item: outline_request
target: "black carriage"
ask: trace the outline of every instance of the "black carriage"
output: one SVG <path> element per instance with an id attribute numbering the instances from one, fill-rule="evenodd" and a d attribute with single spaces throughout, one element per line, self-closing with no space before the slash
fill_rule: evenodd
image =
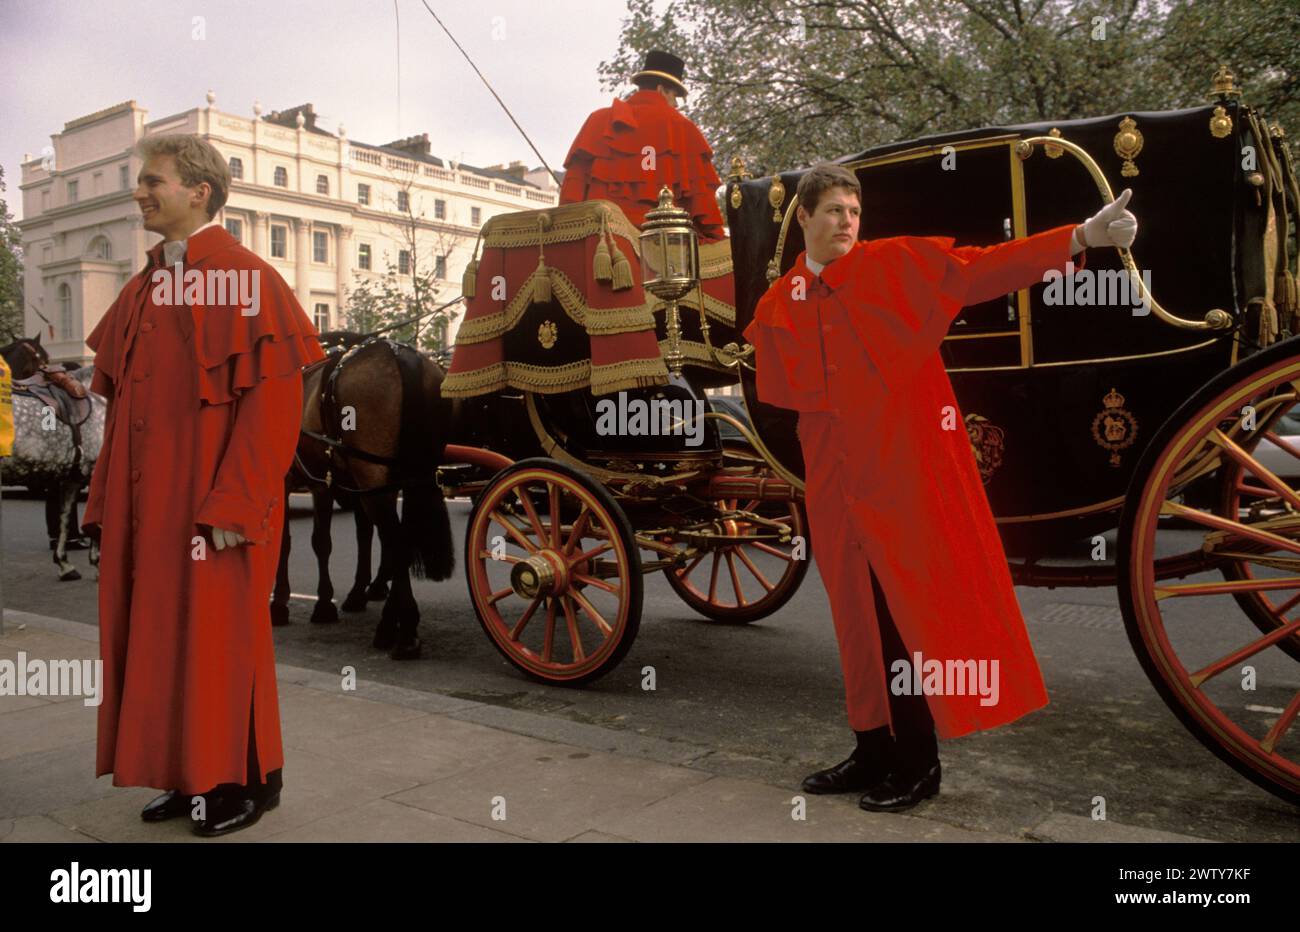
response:
<path id="1" fill-rule="evenodd" d="M 1300 597 L 1300 444 L 1280 432 L 1300 388 L 1299 306 L 1287 240 L 1300 199 L 1283 131 L 1241 101 L 1221 71 L 1212 103 L 1202 108 L 982 129 L 881 146 L 842 161 L 863 186 L 862 238 L 940 234 L 979 246 L 1077 221 L 1094 212 L 1116 185 L 1132 188 L 1142 230 L 1133 255 L 1095 249 L 1087 262 L 1095 287 L 1131 287 L 1141 303 L 1105 299 L 1061 306 L 1044 284 L 963 311 L 941 348 L 1017 582 L 1032 585 L 1117 585 L 1132 647 L 1166 703 L 1211 751 L 1269 792 L 1300 803 L 1300 737 L 1291 726 L 1300 709 L 1300 621 L 1287 618 Z M 512 294 L 497 322 L 498 368 L 485 364 L 458 404 L 459 436 L 441 476 L 446 491 L 474 496 L 465 557 L 475 609 L 493 644 L 522 671 L 550 683 L 579 684 L 605 673 L 626 654 L 639 623 L 642 573 L 661 570 L 686 602 L 719 621 L 753 621 L 784 605 L 807 571 L 807 544 L 795 413 L 758 402 L 748 348 L 734 344 L 763 292 L 803 250 L 794 194 L 801 171 L 749 179 L 737 163 L 726 190 L 735 301 L 730 318 L 699 291 L 682 313 L 645 295 L 657 343 L 679 372 L 597 385 L 596 344 L 610 332 L 591 310 L 575 314 L 568 293 Z M 595 430 L 600 399 L 615 384 L 633 398 L 704 401 L 704 389 L 738 379 L 753 426 L 711 410 L 703 444 L 690 448 L 671 438 L 607 436 Z M 1192 636 L 1181 608 L 1209 605 L 1222 612 L 1211 639 Z M 555 210 L 517 214 L 514 230 L 570 223 Z M 571 354 L 550 364 L 582 377 L 546 380 L 548 340 Z M 723 443 L 716 421 L 728 420 L 745 443 Z M 1083 559 L 1057 559 L 1083 541 Z M 624 252 L 646 260 L 628 235 Z M 471 344 L 488 331 L 471 326 Z"/>

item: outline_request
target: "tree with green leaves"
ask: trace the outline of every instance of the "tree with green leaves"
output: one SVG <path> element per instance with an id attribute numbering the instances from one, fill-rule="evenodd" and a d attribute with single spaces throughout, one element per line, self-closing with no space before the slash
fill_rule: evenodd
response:
<path id="1" fill-rule="evenodd" d="M 967 128 L 1088 117 L 1126 111 L 1175 109 L 1207 103 L 1214 68 L 1225 62 L 1236 75 L 1245 100 L 1294 133 L 1300 133 L 1300 30 L 1295 29 L 1296 0 L 1256 0 L 1247 8 L 1230 0 L 695 0 L 629 0 L 618 51 L 597 69 L 607 89 L 623 87 L 650 48 L 667 48 L 685 59 L 691 95 L 686 110 L 715 148 L 715 164 L 724 175 L 733 156 L 742 156 L 753 175 L 766 174 L 860 151 L 874 145 Z"/>
<path id="2" fill-rule="evenodd" d="M 24 336 L 24 312 L 23 258 L 21 247 L 21 234 L 10 213 L 3 195 L 5 190 L 4 171 L 0 166 L 0 343 L 7 343 Z"/>

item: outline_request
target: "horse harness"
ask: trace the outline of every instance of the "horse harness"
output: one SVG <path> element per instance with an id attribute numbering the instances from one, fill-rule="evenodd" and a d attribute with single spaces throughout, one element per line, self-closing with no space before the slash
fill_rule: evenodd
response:
<path id="1" fill-rule="evenodd" d="M 302 428 L 300 433 L 325 445 L 331 465 L 324 477 L 315 476 L 302 461 L 300 452 L 295 448 L 294 460 L 298 470 L 309 479 L 328 488 L 356 494 L 376 494 L 396 490 L 414 484 L 402 479 L 374 489 L 354 489 L 336 483 L 334 475 L 336 471 L 347 467 L 346 459 L 358 459 L 396 469 L 402 465 L 396 457 L 385 456 L 346 444 L 341 438 L 342 429 L 337 394 L 337 385 L 340 374 L 358 352 L 373 343 L 383 342 L 388 346 L 401 368 L 400 355 L 404 345 L 387 338 L 380 340 L 372 338 L 352 346 L 341 354 L 326 378 L 321 393 L 320 414 L 323 428 L 335 437 Z"/>
<path id="2" fill-rule="evenodd" d="M 43 367 L 34 376 L 13 383 L 14 393 L 31 397 L 53 412 L 58 420 L 70 427 L 74 450 L 74 458 L 70 470 L 75 471 L 80 468 L 83 455 L 81 429 L 93 413 L 93 403 L 87 392 L 77 397 L 49 377 Z M 61 370 L 56 370 L 67 379 L 66 373 Z"/>

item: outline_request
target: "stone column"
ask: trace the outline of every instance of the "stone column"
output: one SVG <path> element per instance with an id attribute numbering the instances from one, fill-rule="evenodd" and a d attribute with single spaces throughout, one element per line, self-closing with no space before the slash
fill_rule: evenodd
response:
<path id="1" fill-rule="evenodd" d="M 295 288 L 299 302 L 310 318 L 313 313 L 313 309 L 310 303 L 310 280 L 311 244 L 310 240 L 311 222 L 304 219 L 293 219 L 296 234 L 295 249 Z"/>
<path id="2" fill-rule="evenodd" d="M 337 325 L 341 327 L 344 319 L 343 314 L 347 299 L 347 291 L 350 285 L 353 262 L 353 248 L 352 237 L 354 232 L 352 227 L 340 225 L 337 229 L 337 248 L 336 265 L 337 287 L 336 293 Z"/>
<path id="3" fill-rule="evenodd" d="M 252 226 L 251 249 L 258 256 L 264 259 L 270 259 L 269 236 L 269 213 L 260 211 L 254 213 Z"/>

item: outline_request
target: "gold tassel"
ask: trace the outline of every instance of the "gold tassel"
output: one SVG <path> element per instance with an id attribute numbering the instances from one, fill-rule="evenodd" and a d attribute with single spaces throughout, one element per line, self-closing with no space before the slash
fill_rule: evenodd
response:
<path id="1" fill-rule="evenodd" d="M 478 271 L 478 259 L 473 257 L 467 265 L 462 277 L 462 295 L 466 298 L 474 298 L 476 295 L 476 283 Z"/>
<path id="2" fill-rule="evenodd" d="M 549 303 L 552 299 L 552 288 L 548 269 L 544 261 L 544 256 L 540 255 L 533 286 L 533 302 L 538 303 Z"/>
<path id="3" fill-rule="evenodd" d="M 594 279 L 598 282 L 610 282 L 612 278 L 611 260 L 609 247 L 607 243 L 608 232 L 607 227 L 607 216 L 602 213 L 602 225 L 599 237 L 599 243 L 594 254 L 593 271 Z"/>
<path id="4" fill-rule="evenodd" d="M 1274 303 L 1265 297 L 1261 304 L 1259 327 L 1259 345 L 1264 346 L 1271 345 L 1276 339 L 1279 333 L 1277 313 Z"/>
<path id="5" fill-rule="evenodd" d="M 631 288 L 633 284 L 632 274 L 629 262 L 622 250 L 615 247 L 614 251 L 616 255 L 613 265 L 613 289 L 617 291 Z"/>

